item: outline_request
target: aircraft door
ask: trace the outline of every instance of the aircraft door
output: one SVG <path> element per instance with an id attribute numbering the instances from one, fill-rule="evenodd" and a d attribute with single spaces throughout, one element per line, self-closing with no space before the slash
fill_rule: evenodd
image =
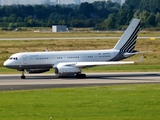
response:
<path id="1" fill-rule="evenodd" d="M 28 57 L 27 56 L 23 56 L 23 62 L 25 65 L 28 64 Z"/>

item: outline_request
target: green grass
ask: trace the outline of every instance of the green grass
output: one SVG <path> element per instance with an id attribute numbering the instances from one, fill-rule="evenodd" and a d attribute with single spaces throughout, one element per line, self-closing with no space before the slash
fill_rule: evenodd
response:
<path id="1" fill-rule="evenodd" d="M 117 86 L 95 87 L 71 88 L 42 90 L 20 91 L 4 92 L 0 92 L 0 119 L 3 120 L 49 120 L 50 116 L 55 120 L 114 120 L 159 120 L 160 118 L 159 111 L 160 113 L 160 84 L 147 84 L 143 85 L 123 85 Z"/>

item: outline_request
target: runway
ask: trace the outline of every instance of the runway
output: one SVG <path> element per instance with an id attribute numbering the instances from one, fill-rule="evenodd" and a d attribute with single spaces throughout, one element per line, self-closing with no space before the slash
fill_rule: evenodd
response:
<path id="1" fill-rule="evenodd" d="M 0 38 L 0 40 L 78 40 L 93 39 L 118 39 L 121 37 L 53 37 L 55 38 L 51 37 L 53 38 L 49 37 L 50 38 L 46 37 L 48 38 Z M 137 37 L 140 39 L 148 39 L 153 38 L 153 37 Z M 160 38 L 160 37 L 154 37 L 156 39 Z"/>
<path id="2" fill-rule="evenodd" d="M 21 74 L 17 75 L 0 75 L 0 91 L 19 90 L 39 89 L 46 88 L 59 88 L 64 87 L 62 88 L 72 87 L 91 86 L 109 85 L 126 84 L 137 84 L 156 83 L 160 83 L 160 73 L 156 72 L 132 72 L 126 73 L 122 72 L 124 73 L 90 73 L 86 74 L 87 76 L 87 78 L 83 79 L 78 79 L 74 77 L 64 78 L 56 78 L 54 75 L 50 74 L 46 74 L 30 75 L 26 75 L 26 79 L 24 80 L 20 79 Z"/>

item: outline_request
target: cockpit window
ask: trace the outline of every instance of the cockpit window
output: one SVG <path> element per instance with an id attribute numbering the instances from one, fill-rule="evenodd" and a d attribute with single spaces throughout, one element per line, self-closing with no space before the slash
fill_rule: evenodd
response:
<path id="1" fill-rule="evenodd" d="M 18 60 L 18 58 L 16 57 L 10 57 L 9 60 Z"/>

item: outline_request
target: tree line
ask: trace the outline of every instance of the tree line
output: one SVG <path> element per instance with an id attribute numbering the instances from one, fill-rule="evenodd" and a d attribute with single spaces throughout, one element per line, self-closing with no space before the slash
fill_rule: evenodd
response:
<path id="1" fill-rule="evenodd" d="M 0 26 L 2 30 L 12 30 L 16 28 L 23 27 L 50 27 L 53 25 L 67 25 L 67 27 L 78 27 L 83 28 L 91 27 L 96 30 L 115 30 L 120 29 L 118 30 L 125 29 L 126 27 L 132 18 L 141 18 L 142 22 L 141 23 L 141 27 L 144 28 L 156 27 L 159 28 L 160 26 L 160 4 L 159 0 L 126 0 L 126 5 L 125 3 L 122 7 L 117 3 L 113 3 L 110 1 L 106 2 L 102 1 L 97 1 L 93 3 L 88 3 L 86 2 L 79 5 L 72 4 L 66 5 L 16 5 L 4 6 L 0 6 Z"/>

